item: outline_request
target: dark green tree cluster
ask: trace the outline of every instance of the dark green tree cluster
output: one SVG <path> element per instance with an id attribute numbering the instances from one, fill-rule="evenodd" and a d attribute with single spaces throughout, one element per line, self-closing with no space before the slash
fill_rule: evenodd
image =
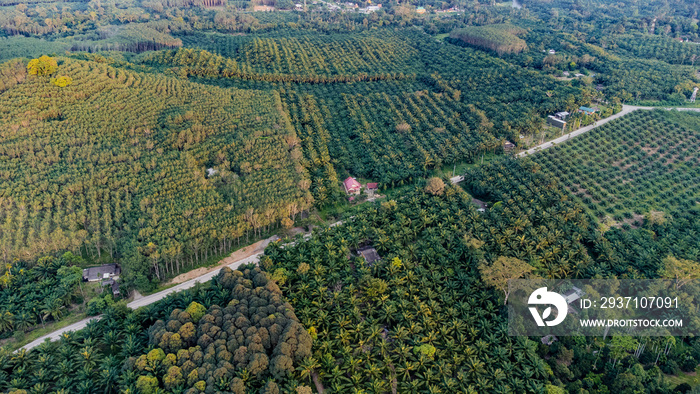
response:
<path id="1" fill-rule="evenodd" d="M 625 0 L 613 3 L 603 0 L 595 0 L 584 2 L 564 0 L 545 1 L 535 0 L 523 1 L 525 8 L 518 14 L 522 16 L 535 15 L 543 22 L 564 31 L 576 31 L 590 36 L 595 40 L 604 42 L 614 35 L 619 35 L 633 32 L 651 35 L 664 35 L 673 37 L 684 36 L 693 38 L 697 41 L 699 34 L 697 20 L 698 12 L 696 0 L 673 0 L 666 2 L 638 2 L 634 0 Z"/>
<path id="2" fill-rule="evenodd" d="M 542 7 L 543 2 L 535 1 L 526 6 L 527 11 L 517 11 L 518 19 L 513 23 L 528 30 L 519 37 L 527 43 L 527 49 L 520 53 L 502 54 L 502 58 L 521 67 L 537 69 L 562 77 L 563 71 L 592 77 L 575 78 L 570 82 L 578 87 L 590 88 L 596 86 L 601 93 L 592 93 L 596 96 L 604 96 L 611 101 L 659 103 L 685 104 L 694 87 L 700 82 L 694 69 L 697 64 L 698 30 L 696 20 L 697 12 L 686 10 L 669 17 L 670 9 L 658 14 L 658 5 L 650 6 L 648 10 L 642 10 L 642 6 L 629 4 L 625 7 L 596 1 L 590 2 L 583 9 L 580 4 L 563 1 L 548 2 L 546 7 Z M 465 26 L 466 31 L 478 31 L 489 27 L 477 22 L 476 26 Z M 679 0 L 677 5 L 679 11 L 694 2 Z M 681 43 L 678 39 L 689 39 L 696 42 Z M 591 24 L 591 17 L 597 22 Z M 449 39 L 455 43 L 462 42 Z"/>
<path id="3" fill-rule="evenodd" d="M 260 265 L 271 273 L 284 272 L 286 280 L 281 286 L 305 327 L 316 331 L 318 338 L 314 343 L 313 366 L 318 373 L 327 392 L 340 393 L 362 390 L 373 392 L 488 392 L 492 391 L 537 392 L 546 390 L 548 369 L 535 353 L 535 343 L 525 339 L 508 337 L 499 294 L 484 285 L 477 266 L 491 263 L 501 256 L 526 258 L 539 275 L 560 275 L 568 269 L 588 262 L 587 251 L 580 241 L 586 222 L 581 210 L 567 200 L 567 196 L 535 168 L 512 161 L 473 175 L 472 182 L 493 184 L 492 196 L 505 199 L 485 214 L 478 212 L 469 195 L 454 186 L 444 186 L 441 193 L 416 188 L 400 198 L 368 207 L 342 226 L 317 231 L 311 239 L 292 247 L 269 246 Z M 357 248 L 368 245 L 375 247 L 382 259 L 371 264 L 356 255 Z M 519 174 L 526 186 L 509 190 L 499 190 L 510 178 Z"/>
<path id="4" fill-rule="evenodd" d="M 116 51 L 141 52 L 157 50 L 164 48 L 174 48 L 182 46 L 182 42 L 179 38 L 175 38 L 171 35 L 158 29 L 158 25 L 149 23 L 132 23 L 124 25 L 111 25 L 100 27 L 95 33 L 95 37 L 88 36 L 84 37 L 79 37 L 71 46 L 71 51 L 85 51 L 89 52 L 106 51 Z"/>
<path id="5" fill-rule="evenodd" d="M 298 321 L 291 306 L 285 301 L 277 284 L 258 268 L 235 272 L 225 267 L 217 278 L 219 285 L 231 292 L 232 298 L 224 308 L 214 304 L 208 310 L 194 302 L 186 310 L 174 309 L 166 321 L 157 321 L 149 330 L 149 342 L 155 348 L 127 364 L 139 374 L 136 385 L 143 394 L 156 392 L 150 389 L 152 382 L 170 392 L 199 393 L 230 392 L 242 394 L 265 387 L 268 391 L 272 385 L 293 390 L 299 385 L 295 381 L 300 375 L 296 369 L 306 358 L 311 356 L 311 337 Z"/>
<path id="6" fill-rule="evenodd" d="M 553 379 L 565 392 L 572 393 L 638 392 L 643 393 L 692 393 L 689 383 L 675 384 L 668 379 L 667 375 L 677 375 L 682 371 L 694 373 L 698 364 L 697 359 L 700 354 L 700 343 L 693 339 L 691 343 L 680 342 L 672 337 L 648 337 L 644 338 L 626 337 L 614 337 L 605 341 L 595 337 L 563 337 L 550 346 L 540 345 L 538 351 L 547 361 L 553 373 Z"/>
<path id="7" fill-rule="evenodd" d="M 263 388 L 267 394 L 311 390 L 300 383 L 302 374 L 296 369 L 310 353 L 311 337 L 300 324 L 274 281 L 254 266 L 243 266 L 239 272 L 227 268 L 210 282 L 170 296 L 146 307 L 131 312 L 122 302 L 110 306 L 99 319 L 89 322 L 84 330 L 64 334 L 58 341 L 44 343 L 29 351 L 21 349 L 13 353 L 0 349 L 0 393 L 115 393 L 137 392 L 143 394 L 158 392 L 176 393 L 193 392 L 247 392 Z M 193 384 L 186 385 L 193 376 L 198 376 Z M 177 370 L 189 372 L 180 376 Z"/>
<path id="8" fill-rule="evenodd" d="M 633 57 L 660 60 L 670 64 L 688 65 L 695 66 L 695 64 L 700 64 L 700 45 L 693 42 L 682 42 L 676 39 L 666 36 L 654 36 L 637 34 L 615 37 L 614 43 L 618 48 L 620 53 Z"/>
<path id="9" fill-rule="evenodd" d="M 24 333 L 36 325 L 59 320 L 68 313 L 68 308 L 82 299 L 82 294 L 80 284 L 82 280 L 82 269 L 74 264 L 80 263 L 80 259 L 67 252 L 63 257 L 42 257 L 33 268 L 22 262 L 15 262 L 6 266 L 0 279 L 0 335 L 7 335 L 15 331 Z"/>
<path id="10" fill-rule="evenodd" d="M 59 41 L 48 41 L 40 38 L 20 36 L 14 36 L 10 37 L 0 37 L 0 63 L 15 58 L 29 57 L 34 58 L 48 53 L 55 54 L 59 54 L 63 53 L 71 47 L 68 43 Z"/>
<path id="11" fill-rule="evenodd" d="M 644 104 L 643 100 L 647 100 L 656 105 L 659 101 L 674 105 L 687 105 L 687 100 L 690 96 L 694 87 L 700 84 L 695 70 L 689 66 L 674 66 L 658 60 L 629 59 L 629 60 L 605 62 L 598 70 L 601 74 L 595 79 L 604 85 L 604 93 L 612 97 L 616 97 L 626 103 L 633 102 Z"/>
<path id="12" fill-rule="evenodd" d="M 4 393 L 97 393 L 120 393 L 120 384 L 124 384 L 124 389 L 134 391 L 135 385 L 129 386 L 130 378 L 122 373 L 123 360 L 128 357 L 137 355 L 144 351 L 146 344 L 146 339 L 141 325 L 142 315 L 130 311 L 122 305 L 107 311 L 101 321 L 90 322 L 84 330 L 64 333 L 58 341 L 44 343 L 29 351 L 21 349 L 13 353 L 0 349 L 0 390 Z"/>

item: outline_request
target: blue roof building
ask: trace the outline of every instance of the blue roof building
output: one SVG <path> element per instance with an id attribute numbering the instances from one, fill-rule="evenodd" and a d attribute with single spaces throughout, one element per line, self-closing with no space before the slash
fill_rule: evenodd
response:
<path id="1" fill-rule="evenodd" d="M 586 115 L 590 115 L 596 112 L 596 109 L 588 107 L 582 106 L 579 109 L 579 111 L 585 113 Z"/>

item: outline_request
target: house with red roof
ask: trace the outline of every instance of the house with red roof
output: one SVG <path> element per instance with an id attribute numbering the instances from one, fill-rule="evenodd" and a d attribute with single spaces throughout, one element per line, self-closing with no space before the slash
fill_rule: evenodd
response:
<path id="1" fill-rule="evenodd" d="M 343 181 L 344 187 L 347 194 L 359 194 L 361 190 L 361 184 L 355 179 L 351 177 L 349 177 Z"/>
<path id="2" fill-rule="evenodd" d="M 366 186 L 367 194 L 370 196 L 374 196 L 374 194 L 378 189 L 378 183 L 367 183 Z"/>

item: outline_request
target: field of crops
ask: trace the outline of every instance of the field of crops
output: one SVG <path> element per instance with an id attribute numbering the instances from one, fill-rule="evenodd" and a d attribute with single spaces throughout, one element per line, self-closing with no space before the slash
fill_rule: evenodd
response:
<path id="1" fill-rule="evenodd" d="M 143 59 L 150 66 L 168 67 L 200 82 L 246 89 L 279 90 L 305 152 L 307 169 L 314 175 L 312 189 L 317 202 L 332 199 L 335 178 L 350 175 L 377 180 L 385 186 L 398 185 L 424 176 L 442 165 L 470 161 L 486 150 L 493 150 L 499 137 L 515 138 L 516 133 L 537 130 L 541 116 L 552 111 L 582 104 L 586 97 L 580 89 L 532 71 L 519 68 L 478 50 L 436 41 L 433 37 L 411 29 L 385 30 L 352 34 L 265 33 L 259 36 L 196 33 L 179 35 L 187 49 L 157 53 Z"/>
<path id="2" fill-rule="evenodd" d="M 299 163 L 301 153 L 277 92 L 223 89 L 157 75 L 135 73 L 94 62 L 60 58 L 59 74 L 72 77 L 73 83 L 65 87 L 58 87 L 43 77 L 27 76 L 25 65 L 0 72 L 6 83 L 0 83 L 0 117 L 0 207 L 0 258 L 9 261 L 16 257 L 28 259 L 65 249 L 97 256 L 108 252 L 122 261 L 132 276 L 150 272 L 160 279 L 185 265 L 229 248 L 236 239 L 272 226 L 310 206 L 312 202 L 304 169 Z M 213 168 L 217 173 L 207 175 L 207 168 Z"/>
<path id="3" fill-rule="evenodd" d="M 490 133 L 479 133 L 478 117 L 463 103 L 446 94 L 430 92 L 426 90 L 409 93 L 392 90 L 392 85 L 386 84 L 384 93 L 363 92 L 356 94 L 335 92 L 325 97 L 319 94 L 306 109 L 305 113 L 300 113 L 297 108 L 299 96 L 294 92 L 283 96 L 292 107 L 291 116 L 297 128 L 310 128 L 314 130 L 324 130 L 330 136 L 314 142 L 314 147 L 326 144 L 335 165 L 353 174 L 377 180 L 386 185 L 396 185 L 403 181 L 425 176 L 440 165 L 470 160 L 480 151 L 497 143 Z"/>
<path id="4" fill-rule="evenodd" d="M 624 117 L 608 123 L 573 140 L 547 150 L 532 158 L 556 178 L 593 214 L 602 219 L 609 217 L 618 225 L 624 224 L 639 225 L 643 217 L 653 211 L 659 211 L 669 215 L 677 211 L 697 210 L 700 197 L 700 114 L 683 112 L 651 111 L 638 110 Z"/>
<path id="5" fill-rule="evenodd" d="M 681 42 L 670 37 L 650 35 L 625 35 L 616 37 L 613 43 L 618 47 L 617 52 L 626 56 L 660 60 L 671 64 L 692 65 L 700 63 L 700 44 L 691 42 Z"/>
<path id="6" fill-rule="evenodd" d="M 186 46 L 201 48 L 211 52 L 235 59 L 241 66 L 241 72 L 249 74 L 326 75 L 342 75 L 402 73 L 415 73 L 421 66 L 418 57 L 419 52 L 394 34 L 389 34 L 385 37 L 376 34 L 292 35 L 278 34 L 271 36 L 259 36 L 253 37 L 202 33 L 182 37 Z"/>
<path id="7" fill-rule="evenodd" d="M 457 29 L 450 33 L 450 37 L 480 48 L 491 50 L 501 55 L 505 53 L 517 53 L 521 52 L 527 48 L 526 42 L 517 36 L 523 34 L 527 31 L 512 25 L 502 24 L 496 25 L 478 26 L 473 26 Z"/>

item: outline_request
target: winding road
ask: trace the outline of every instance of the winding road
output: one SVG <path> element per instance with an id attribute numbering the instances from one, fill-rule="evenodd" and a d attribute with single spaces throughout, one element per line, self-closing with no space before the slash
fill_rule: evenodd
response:
<path id="1" fill-rule="evenodd" d="M 136 309 L 140 307 L 146 306 L 161 300 L 173 293 L 189 289 L 195 286 L 196 283 L 203 283 L 209 281 L 214 277 L 220 273 L 221 267 L 190 280 L 153 294 L 135 300 L 127 304 L 127 308 Z M 85 328 L 90 321 L 101 319 L 101 316 L 94 316 L 69 325 L 37 339 L 25 345 L 16 351 L 23 349 L 29 350 L 39 345 L 48 339 L 50 341 L 58 340 L 64 333 L 81 330 Z M 245 258 L 236 261 L 224 266 L 232 269 L 236 269 L 242 265 L 253 263 L 257 264 L 264 253 L 261 252 Z M 329 227 L 334 227 L 343 224 L 343 220 L 330 224 Z M 280 239 L 274 236 L 267 239 L 268 243 Z M 310 238 L 311 234 L 305 234 L 304 240 Z M 295 241 L 284 245 L 294 245 Z M 347 220 L 352 220 L 352 216 Z"/>
<path id="2" fill-rule="evenodd" d="M 608 122 L 640 109 L 646 110 L 660 108 L 658 107 L 647 107 L 623 105 L 621 112 L 599 121 L 592 125 L 584 127 L 575 131 L 553 140 L 544 143 L 526 151 L 521 152 L 516 156 L 521 157 L 529 155 L 566 141 L 571 138 L 585 133 Z M 134 309 L 159 301 L 173 293 L 185 290 L 194 287 L 196 283 L 202 283 L 210 280 L 219 273 L 221 268 L 220 268 L 193 279 L 164 290 L 138 299 L 127 304 L 127 307 Z M 102 316 L 95 316 L 77 322 L 48 334 L 37 339 L 20 348 L 28 350 L 34 348 L 48 339 L 49 341 L 58 340 L 64 333 L 79 330 L 85 328 L 90 321 L 99 320 Z M 227 265 L 230 269 L 235 269 L 244 264 L 253 263 L 257 263 L 263 253 L 259 253 L 249 257 L 239 260 Z M 691 111 L 700 112 L 700 108 L 662 108 L 668 110 Z M 461 175 L 451 178 L 452 183 L 456 183 L 460 182 L 464 179 Z M 342 220 L 329 226 L 332 227 L 342 224 Z M 307 239 L 311 235 L 307 234 L 304 238 Z"/>
<path id="3" fill-rule="evenodd" d="M 185 290 L 194 287 L 196 283 L 202 283 L 208 281 L 220 273 L 220 268 L 195 278 L 161 291 L 138 299 L 127 304 L 130 309 L 136 309 L 143 306 L 149 305 L 162 299 L 173 293 Z M 33 348 L 41 344 L 47 339 L 51 341 L 58 340 L 64 333 L 81 330 L 91 321 L 95 320 L 99 320 L 102 316 L 95 316 L 77 322 L 48 334 L 37 339 L 20 348 L 28 350 Z M 225 266 L 235 270 L 242 265 L 252 263 L 257 263 L 263 253 L 259 253 L 240 260 Z"/>

